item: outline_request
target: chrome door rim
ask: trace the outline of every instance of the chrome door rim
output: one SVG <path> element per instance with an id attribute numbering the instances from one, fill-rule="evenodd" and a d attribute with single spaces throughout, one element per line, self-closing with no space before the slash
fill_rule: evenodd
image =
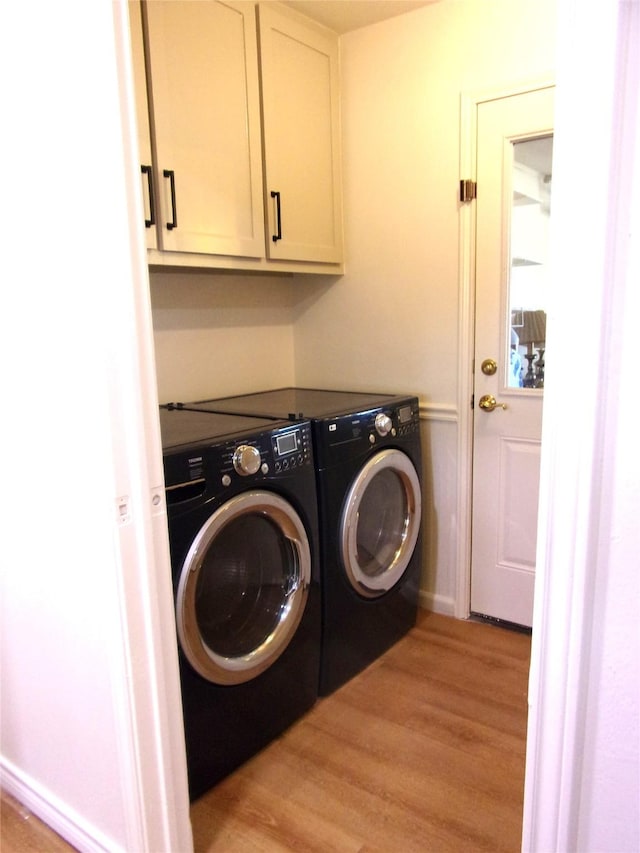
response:
<path id="1" fill-rule="evenodd" d="M 343 565 L 350 583 L 357 592 L 369 599 L 383 595 L 399 581 L 411 560 L 417 542 L 421 517 L 421 491 L 420 482 L 413 463 L 405 453 L 395 449 L 387 449 L 377 454 L 368 461 L 359 472 L 348 493 L 342 514 L 340 528 L 340 537 Z M 401 542 L 391 562 L 384 571 L 372 577 L 362 571 L 358 559 L 358 522 L 361 503 L 368 486 L 374 477 L 384 470 L 392 470 L 398 477 L 403 485 L 407 503 L 407 508 Z"/>
<path id="2" fill-rule="evenodd" d="M 303 523 L 294 508 L 285 500 L 274 493 L 256 490 L 243 493 L 233 498 L 217 509 L 203 526 L 194 540 L 185 559 L 180 575 L 176 600 L 177 631 L 180 645 L 189 663 L 201 676 L 214 683 L 228 685 L 243 683 L 261 674 L 283 653 L 293 637 L 302 617 L 307 599 L 311 577 L 311 553 L 307 534 Z M 195 594 L 198 578 L 209 546 L 221 530 L 233 520 L 248 512 L 260 514 L 274 522 L 291 545 L 295 555 L 296 571 L 285 597 L 285 603 L 280 612 L 280 618 L 271 633 L 250 653 L 235 657 L 220 655 L 206 645 L 199 631 L 195 611 Z"/>

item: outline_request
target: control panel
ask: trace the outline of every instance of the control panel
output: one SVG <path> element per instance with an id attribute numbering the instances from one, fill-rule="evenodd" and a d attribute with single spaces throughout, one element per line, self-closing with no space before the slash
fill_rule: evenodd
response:
<path id="1" fill-rule="evenodd" d="M 417 403 L 413 404 L 408 403 L 407 405 L 401 406 L 397 409 L 397 435 L 404 436 L 414 434 L 419 431 L 419 411 Z"/>
<path id="2" fill-rule="evenodd" d="M 306 421 L 277 428 L 216 444 L 205 446 L 200 449 L 164 455 L 165 483 L 171 502 L 178 503 L 204 494 L 208 488 L 207 483 L 220 484 L 225 488 L 241 482 L 289 475 L 302 467 L 313 468 L 313 453 L 310 423 Z"/>
<path id="3" fill-rule="evenodd" d="M 218 468 L 222 485 L 229 486 L 237 476 L 244 478 L 263 475 L 276 476 L 285 474 L 307 464 L 312 464 L 313 459 L 310 426 L 306 423 L 292 425 L 250 437 L 241 442 L 230 442 L 219 448 L 219 455 L 215 463 Z"/>
<path id="4" fill-rule="evenodd" d="M 309 425 L 305 424 L 294 428 L 281 430 L 272 434 L 272 449 L 274 464 L 274 468 L 277 473 L 294 469 L 312 461 L 311 431 Z"/>
<path id="5" fill-rule="evenodd" d="M 345 416 L 325 421 L 329 444 L 333 445 L 361 440 L 365 440 L 371 444 L 375 444 L 382 439 L 391 439 L 416 434 L 419 430 L 419 414 L 417 404 L 409 401 L 405 405 L 375 410 L 354 415 Z"/>

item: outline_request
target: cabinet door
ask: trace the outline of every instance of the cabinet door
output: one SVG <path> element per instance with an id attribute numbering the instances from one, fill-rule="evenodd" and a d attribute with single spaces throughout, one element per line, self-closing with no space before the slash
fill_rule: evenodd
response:
<path id="1" fill-rule="evenodd" d="M 132 53 L 132 62 L 134 78 L 138 140 L 138 147 L 140 158 L 146 244 L 147 248 L 157 248 L 155 207 L 149 116 L 147 94 L 142 24 L 140 0 L 131 0 L 128 4 Z"/>
<path id="2" fill-rule="evenodd" d="M 144 4 L 152 110 L 154 156 L 158 186 L 161 250 L 252 257 L 264 257 L 264 233 L 259 94 L 255 13 L 252 3 L 192 0 L 153 0 Z"/>
<path id="3" fill-rule="evenodd" d="M 259 25 L 261 57 L 264 149 L 265 153 L 265 195 L 267 210 L 267 253 L 270 258 L 337 263 L 342 260 L 342 221 L 339 114 L 339 60 L 337 35 L 271 4 L 261 3 L 259 7 Z"/>

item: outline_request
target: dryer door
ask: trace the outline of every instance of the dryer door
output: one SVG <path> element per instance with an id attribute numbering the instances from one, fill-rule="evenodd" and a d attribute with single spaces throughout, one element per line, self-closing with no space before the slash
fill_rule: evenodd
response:
<path id="1" fill-rule="evenodd" d="M 298 627 L 306 603 L 311 577 L 310 545 L 303 523 L 291 505 L 276 494 L 257 490 L 240 494 L 216 510 L 198 533 L 186 557 L 179 580 L 176 604 L 178 638 L 186 658 L 197 672 L 211 682 L 226 685 L 238 684 L 250 680 L 264 671 L 283 653 Z"/>
<path id="2" fill-rule="evenodd" d="M 387 449 L 373 456 L 359 472 L 348 493 L 341 519 L 340 539 L 344 566 L 348 580 L 358 593 L 368 598 L 380 597 L 400 580 L 407 567 L 415 549 L 419 531 L 421 512 L 421 489 L 418 475 L 412 462 L 406 454 L 394 449 Z"/>

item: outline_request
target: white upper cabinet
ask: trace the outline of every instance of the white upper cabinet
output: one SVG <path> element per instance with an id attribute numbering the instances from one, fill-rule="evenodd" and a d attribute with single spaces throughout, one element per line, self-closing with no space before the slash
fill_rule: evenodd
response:
<path id="1" fill-rule="evenodd" d="M 146 77 L 141 12 L 140 2 L 128 2 L 129 11 L 136 107 L 138 138 L 138 147 L 141 164 L 142 192 L 144 211 L 146 247 L 150 249 L 157 248 L 155 202 L 148 104 L 146 86 Z"/>
<path id="2" fill-rule="evenodd" d="M 259 26 L 265 168 L 265 194 L 267 214 L 267 255 L 271 258 L 339 263 L 342 259 L 342 220 L 339 111 L 339 54 L 336 34 L 275 4 L 262 2 L 259 6 Z"/>
<path id="3" fill-rule="evenodd" d="M 153 180 L 142 171 L 150 265 L 156 266 L 184 266 L 248 270 L 341 273 L 343 260 L 340 156 L 338 35 L 276 3 L 258 4 L 244 0 L 152 0 L 142 3 L 141 25 L 139 4 L 131 2 L 132 48 L 137 81 L 141 156 L 143 167 L 153 163 Z M 150 134 L 152 157 L 146 154 Z"/>
<path id="4" fill-rule="evenodd" d="M 146 27 L 148 89 L 150 94 L 159 226 L 159 247 L 165 251 L 256 258 L 265 256 L 260 117 L 255 11 L 251 3 L 204 0 L 155 0 L 142 4 Z"/>

